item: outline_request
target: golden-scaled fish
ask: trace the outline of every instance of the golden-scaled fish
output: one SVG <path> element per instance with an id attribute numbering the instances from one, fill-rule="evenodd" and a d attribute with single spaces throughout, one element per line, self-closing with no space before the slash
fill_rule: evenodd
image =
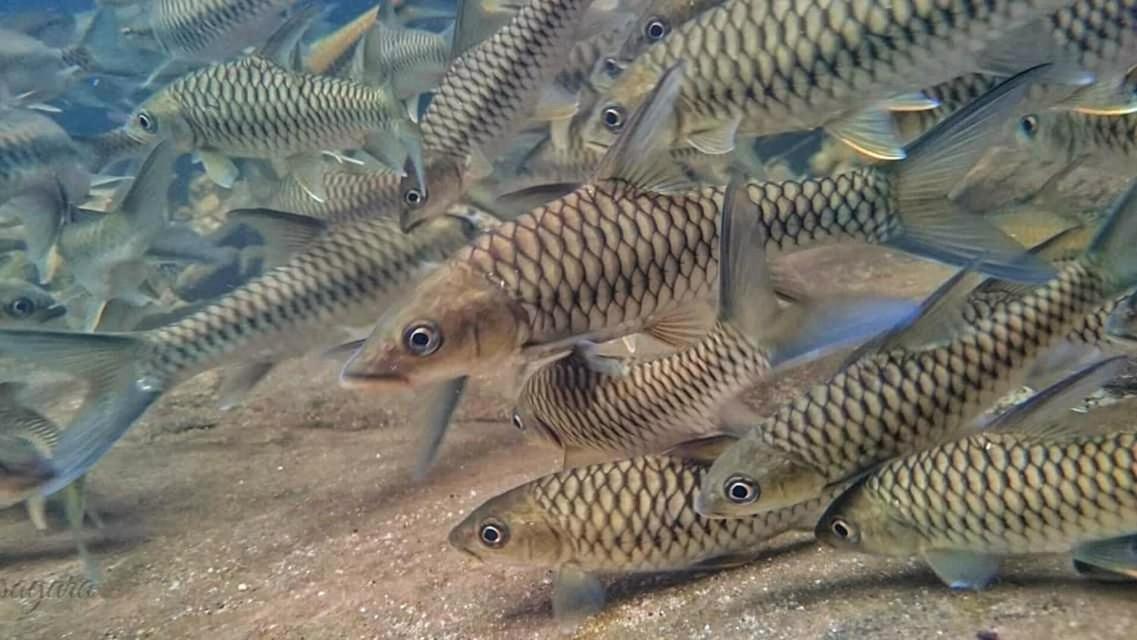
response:
<path id="1" fill-rule="evenodd" d="M 943 311 L 952 311 L 956 277 L 929 301 L 927 314 L 878 341 L 876 352 L 856 360 L 827 382 L 811 388 L 761 422 L 717 460 L 705 478 L 699 501 L 700 513 L 726 518 L 781 508 L 810 498 L 887 459 L 924 448 L 957 433 L 1000 397 L 1021 385 L 1035 363 L 1065 338 L 1080 319 L 1137 285 L 1137 255 L 1130 249 L 1137 240 L 1137 187 L 1131 187 L 1114 203 L 1108 217 L 1081 258 L 1062 268 L 1057 278 L 1028 295 L 1001 308 L 976 325 L 959 330 Z"/>
<path id="2" fill-rule="evenodd" d="M 345 385 L 400 390 L 435 384 L 440 397 L 451 397 L 468 375 L 496 373 L 564 354 L 581 341 L 600 342 L 643 330 L 674 346 L 685 347 L 700 339 L 713 323 L 710 299 L 717 286 L 719 216 L 727 190 L 717 186 L 676 193 L 686 182 L 672 172 L 672 158 L 656 149 L 655 127 L 669 114 L 682 75 L 674 68 L 607 155 L 596 180 L 484 234 L 423 281 L 409 300 L 380 319 L 371 337 L 343 370 Z M 962 215 L 944 196 L 988 141 L 986 135 L 1012 108 L 1039 69 L 1010 82 L 1001 92 L 946 121 L 936 135 L 920 139 L 906 163 L 889 168 L 796 184 L 750 184 L 735 202 L 751 210 L 764 228 L 763 245 L 768 255 L 843 240 L 879 242 L 931 258 L 958 262 L 984 255 L 984 266 L 1023 279 L 1044 279 L 1054 272 L 1047 265 L 1023 260 L 1021 248 L 975 217 Z"/>
<path id="3" fill-rule="evenodd" d="M 353 339 L 345 328 L 368 327 L 406 285 L 417 280 L 425 269 L 467 243 L 482 221 L 465 213 L 440 218 L 406 235 L 393 217 L 366 218 L 324 229 L 318 222 L 302 216 L 292 231 L 293 241 L 302 248 L 286 264 L 240 286 L 219 299 L 169 325 L 142 332 L 109 334 L 0 330 L 0 353 L 87 380 L 93 397 L 64 432 L 52 462 L 57 474 L 41 491 L 48 495 L 88 471 L 156 400 L 180 382 L 213 367 L 230 367 L 220 392 L 222 404 L 231 404 L 263 377 L 276 362 L 306 353 L 329 350 Z"/>
<path id="4" fill-rule="evenodd" d="M 450 63 L 421 121 L 425 171 L 407 174 L 403 189 L 404 209 L 400 216 L 404 229 L 446 211 L 477 178 L 484 177 L 491 161 L 512 144 L 512 137 L 530 118 L 551 80 L 564 64 L 567 53 L 572 47 L 577 26 L 593 0 L 532 0 L 526 4 L 503 26 L 482 42 L 477 29 L 455 31 Z M 478 2 L 466 1 L 459 3 L 458 26 L 478 22 Z M 554 101 L 544 109 L 560 118 L 572 117 L 576 103 Z"/>
<path id="5" fill-rule="evenodd" d="M 543 367 L 525 381 L 513 416 L 514 426 L 539 435 L 563 449 L 565 467 L 578 466 L 581 462 L 661 451 L 684 440 L 718 431 L 717 413 L 723 403 L 768 376 L 773 370 L 814 359 L 873 334 L 879 328 L 912 312 L 911 303 L 879 298 L 810 300 L 806 295 L 794 293 L 786 305 L 779 302 L 760 247 L 767 230 L 730 202 L 724 204 L 720 252 L 719 321 L 695 344 L 679 352 L 642 361 L 629 361 L 618 376 L 599 371 L 587 361 L 572 355 Z M 736 188 L 731 193 L 741 197 Z"/>
<path id="6" fill-rule="evenodd" d="M 387 165 L 401 167 L 409 154 L 413 162 L 418 156 L 417 128 L 398 101 L 388 90 L 370 87 L 346 80 L 289 71 L 262 57 L 251 56 L 197 70 L 168 85 L 144 102 L 130 120 L 130 130 L 140 137 L 172 140 L 180 151 L 194 151 L 215 183 L 231 188 L 239 172 L 229 156 L 281 160 L 299 170 L 320 166 L 311 155 L 361 148 Z M 319 176 L 310 177 L 296 174 L 316 200 L 326 199 Z"/>
<path id="7" fill-rule="evenodd" d="M 564 623 L 572 623 L 601 609 L 605 591 L 594 574 L 694 570 L 733 567 L 757 558 L 770 538 L 793 529 L 812 526 L 827 502 L 820 500 L 756 517 L 727 520 L 705 520 L 693 508 L 694 495 L 707 463 L 706 454 L 690 456 L 678 452 L 673 455 L 653 455 L 571 469 L 539 478 L 491 499 L 479 507 L 450 532 L 449 540 L 452 547 L 482 561 L 545 567 L 556 570 L 553 589 L 553 614 Z M 714 451 L 721 438 L 700 444 L 703 450 Z"/>
<path id="8" fill-rule="evenodd" d="M 1080 570 L 1093 574 L 1095 570 L 1137 577 L 1137 432 L 1105 435 L 1074 435 L 1057 420 L 1026 423 L 1012 421 L 985 432 L 894 459 L 860 480 L 833 502 L 816 526 L 816 537 L 838 548 L 889 556 L 921 556 L 944 582 L 953 588 L 982 589 L 996 576 L 1003 556 L 1071 552 Z M 1094 366 L 1026 401 L 1028 405 L 1046 404 L 1076 388 L 1084 394 L 1124 369 L 1113 359 Z M 1027 406 L 1027 414 L 1042 407 Z"/>
<path id="9" fill-rule="evenodd" d="M 592 124 L 601 140 L 603 131 L 618 131 L 668 67 L 683 59 L 689 65 L 674 113 L 663 135 L 669 146 L 692 146 L 710 155 L 731 152 L 736 136 L 754 136 L 821 127 L 861 152 L 875 158 L 896 159 L 905 156 L 887 110 L 925 110 L 938 105 L 918 91 L 980 67 L 984 60 L 1001 61 L 1004 49 L 1020 52 L 1023 32 L 1054 47 L 1047 32 L 1033 24 L 1065 5 L 1065 0 L 998 0 L 978 10 L 967 0 L 939 3 L 916 0 L 851 3 L 834 0 L 781 0 L 774 2 L 729 0 L 674 28 L 663 40 L 650 47 L 620 73 L 594 111 Z M 1039 62 L 1036 56 L 1012 70 L 1018 72 Z M 1084 82 L 1085 74 L 1071 74 L 1070 81 Z"/>

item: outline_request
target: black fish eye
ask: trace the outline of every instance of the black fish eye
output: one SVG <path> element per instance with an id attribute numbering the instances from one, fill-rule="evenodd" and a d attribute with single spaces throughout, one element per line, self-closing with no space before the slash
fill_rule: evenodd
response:
<path id="1" fill-rule="evenodd" d="M 1038 116 L 1031 114 L 1023 117 L 1020 121 L 1020 130 L 1029 137 L 1033 137 L 1037 133 L 1039 126 Z"/>
<path id="2" fill-rule="evenodd" d="M 653 42 L 663 39 L 670 31 L 670 27 L 668 23 L 659 17 L 653 17 L 644 25 L 644 34 L 647 39 Z"/>
<path id="3" fill-rule="evenodd" d="M 441 344 L 441 333 L 433 322 L 421 322 L 408 327 L 404 335 L 404 343 L 410 352 L 418 356 L 426 356 L 435 352 Z"/>
<path id="4" fill-rule="evenodd" d="M 501 526 L 491 523 L 484 523 L 479 530 L 479 538 L 484 545 L 491 548 L 498 548 L 505 544 L 508 538 L 508 529 L 502 525 Z"/>
<path id="5" fill-rule="evenodd" d="M 18 317 L 25 317 L 33 313 L 35 310 L 36 305 L 32 300 L 26 297 L 19 297 L 9 302 L 8 309 L 11 314 Z"/>
<path id="6" fill-rule="evenodd" d="M 833 518 L 830 523 L 830 530 L 838 539 L 851 542 L 855 542 L 857 537 L 854 528 L 847 522 L 840 518 Z"/>
<path id="7" fill-rule="evenodd" d="M 609 57 L 604 59 L 603 63 L 605 72 L 609 77 L 614 78 L 618 76 L 622 71 L 622 67 L 618 61 L 615 58 Z"/>
<path id="8" fill-rule="evenodd" d="M 416 208 L 422 205 L 425 200 L 425 196 L 423 192 L 416 188 L 411 188 L 404 192 L 403 197 L 404 202 L 409 206 L 413 208 Z"/>
<path id="9" fill-rule="evenodd" d="M 524 431 L 525 429 L 523 421 L 520 415 L 515 411 L 512 414 L 512 420 L 513 426 L 519 430 Z"/>
<path id="10" fill-rule="evenodd" d="M 139 127 L 148 132 L 152 133 L 156 132 L 157 128 L 156 122 L 154 120 L 147 112 L 140 112 L 136 118 Z"/>
<path id="11" fill-rule="evenodd" d="M 728 499 L 732 502 L 739 505 L 752 503 L 758 498 L 759 492 L 757 485 L 751 479 L 744 476 L 735 475 L 728 478 L 724 485 L 725 493 Z"/>
<path id="12" fill-rule="evenodd" d="M 602 115 L 604 124 L 610 131 L 617 132 L 623 127 L 625 115 L 623 108 L 616 106 L 610 106 L 605 108 Z"/>

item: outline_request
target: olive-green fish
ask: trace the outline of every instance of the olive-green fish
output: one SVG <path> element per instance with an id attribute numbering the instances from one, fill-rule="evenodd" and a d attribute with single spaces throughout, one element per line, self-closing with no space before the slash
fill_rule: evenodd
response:
<path id="1" fill-rule="evenodd" d="M 200 62 L 220 61 L 237 55 L 250 46 L 259 46 L 286 21 L 288 8 L 295 4 L 295 0 L 153 0 L 150 12 L 150 24 L 151 34 L 171 57 Z"/>
<path id="2" fill-rule="evenodd" d="M 876 351 L 854 362 L 828 381 L 811 388 L 761 422 L 717 460 L 705 478 L 699 501 L 700 513 L 729 518 L 781 508 L 810 498 L 889 458 L 916 451 L 956 434 L 1001 396 L 1020 386 L 1035 363 L 1064 339 L 1082 318 L 1137 285 L 1137 255 L 1130 250 L 1137 237 L 1137 187 L 1131 187 L 1111 208 L 1110 214 L 1081 258 L 1062 268 L 1057 278 L 1019 300 L 1006 305 L 976 325 L 959 331 L 939 313 L 930 313 L 881 340 Z M 951 282 L 941 292 L 946 302 L 953 298 Z M 940 299 L 928 307 L 936 311 Z"/>
<path id="3" fill-rule="evenodd" d="M 1089 167 L 1116 175 L 1129 176 L 1137 174 L 1137 114 L 1115 115 L 1097 115 L 1066 111 L 1041 111 L 1021 117 L 1016 134 L 1019 143 L 1037 156 L 1064 164 L 1068 170 L 1080 166 Z"/>
<path id="4" fill-rule="evenodd" d="M 712 155 L 732 151 L 736 136 L 753 136 L 824 127 L 828 132 L 872 158 L 897 159 L 905 155 L 895 132 L 887 110 L 922 110 L 938 106 L 919 90 L 981 67 L 983 61 L 1000 61 L 1004 49 L 1022 53 L 1021 33 L 1047 40 L 1047 32 L 1031 25 L 1066 5 L 1065 0 L 1001 0 L 978 7 L 968 0 L 940 3 L 923 1 L 849 3 L 832 0 L 784 0 L 777 2 L 729 0 L 676 27 L 664 39 L 649 47 L 618 76 L 593 113 L 592 127 L 598 132 L 619 130 L 667 68 L 683 59 L 689 65 L 672 120 L 663 135 L 670 146 L 692 146 Z M 1016 68 L 1011 60 L 1012 73 L 1035 65 L 1039 60 L 1033 57 Z"/>
<path id="5" fill-rule="evenodd" d="M 239 171 L 228 156 L 289 161 L 297 169 L 320 168 L 310 155 L 361 148 L 388 165 L 402 167 L 405 157 L 418 158 L 417 128 L 390 91 L 340 79 L 289 71 L 261 57 L 252 56 L 210 66 L 178 79 L 144 102 L 132 117 L 129 127 L 138 137 L 172 140 L 180 151 L 194 151 L 213 180 L 223 186 L 232 187 Z M 309 177 L 295 173 L 316 200 L 326 199 L 319 176 Z"/>
<path id="6" fill-rule="evenodd" d="M 54 323 L 68 312 L 68 307 L 48 291 L 29 282 L 20 279 L 0 279 L 0 326 L 9 328 L 36 327 L 49 323 Z"/>
<path id="7" fill-rule="evenodd" d="M 423 281 L 406 303 L 380 319 L 371 337 L 345 367 L 341 377 L 347 385 L 383 389 L 404 389 L 433 384 L 444 398 L 468 376 L 500 372 L 566 353 L 580 341 L 600 342 L 643 330 L 678 348 L 691 345 L 712 327 L 714 313 L 709 301 L 717 286 L 719 217 L 728 190 L 717 186 L 676 193 L 686 182 L 671 172 L 671 158 L 655 149 L 654 127 L 668 114 L 681 77 L 674 69 L 610 151 L 595 180 L 484 234 Z M 1053 270 L 1040 261 L 1022 261 L 1021 248 L 973 216 L 962 215 L 944 196 L 988 140 L 986 135 L 1017 102 L 1036 71 L 1009 82 L 989 98 L 949 119 L 935 135 L 921 139 L 906 162 L 888 168 L 799 183 L 750 183 L 734 201 L 748 210 L 762 227 L 761 244 L 768 256 L 839 241 L 882 243 L 927 257 L 956 262 L 983 255 L 985 267 L 1022 279 L 1045 279 Z"/>
<path id="8" fill-rule="evenodd" d="M 1137 432 L 1104 435 L 1073 435 L 1059 424 L 1043 422 L 1031 425 L 1011 424 L 892 460 L 870 474 L 836 499 L 816 526 L 817 538 L 839 548 L 887 556 L 921 556 L 944 582 L 953 588 L 983 589 L 996 575 L 1003 556 L 1071 552 L 1079 568 L 1087 574 L 1097 570 L 1137 577 L 1137 554 L 1133 554 L 1137 523 Z M 1089 368 L 1122 371 L 1113 360 Z M 1027 404 L 1050 401 L 1049 390 Z"/>
<path id="9" fill-rule="evenodd" d="M 40 492 L 48 495 L 89 470 L 154 402 L 180 382 L 208 369 L 229 367 L 220 393 L 223 404 L 232 404 L 281 360 L 338 347 L 354 336 L 343 328 L 367 327 L 406 286 L 419 278 L 424 270 L 467 243 L 482 220 L 464 213 L 440 218 L 407 235 L 399 229 L 398 220 L 388 217 L 368 218 L 323 229 L 308 219 L 294 230 L 297 236 L 308 234 L 301 251 L 281 267 L 272 270 L 169 325 L 142 332 L 109 334 L 0 330 L 0 353 L 87 380 L 93 397 L 64 432 L 52 463 L 58 473 Z"/>
<path id="10" fill-rule="evenodd" d="M 357 55 L 362 56 L 354 79 L 370 85 L 389 86 L 400 100 L 407 100 L 431 91 L 439 86 L 450 62 L 452 30 L 441 33 L 400 27 L 379 21 L 375 24 L 362 39 Z"/>
<path id="11" fill-rule="evenodd" d="M 577 31 L 577 26 L 593 0 L 534 0 L 528 2 L 503 26 L 483 41 L 473 43 L 481 34 L 463 31 L 455 32 L 450 63 L 421 121 L 425 170 L 416 174 L 408 173 L 402 190 L 404 203 L 401 219 L 404 229 L 445 212 L 477 180 L 489 171 L 489 163 L 510 147 L 513 135 L 528 121 L 550 82 L 563 66 Z M 458 24 L 466 24 L 469 13 L 476 23 L 476 2 L 460 2 Z M 561 117 L 570 117 L 575 110 L 575 102 L 545 108 Z"/>
<path id="12" fill-rule="evenodd" d="M 451 531 L 449 538 L 452 547 L 482 561 L 538 566 L 556 570 L 553 598 L 554 614 L 564 622 L 574 622 L 601 609 L 605 592 L 594 574 L 695 570 L 732 567 L 756 559 L 768 540 L 789 530 L 812 526 L 826 502 L 821 500 L 753 518 L 708 521 L 694 512 L 693 499 L 707 461 L 677 454 L 646 456 L 615 462 L 575 468 L 539 478 L 498 496 L 481 505 Z"/>
<path id="13" fill-rule="evenodd" d="M 324 163 L 319 173 L 325 197 L 323 201 L 313 199 L 305 186 L 294 176 L 258 179 L 242 186 L 247 192 L 236 197 L 240 208 L 264 208 L 309 216 L 330 224 L 337 224 L 368 216 L 397 215 L 401 201 L 399 188 L 401 177 L 397 174 L 381 170 L 353 169 L 338 167 L 330 163 Z M 317 176 L 317 170 L 308 173 Z"/>

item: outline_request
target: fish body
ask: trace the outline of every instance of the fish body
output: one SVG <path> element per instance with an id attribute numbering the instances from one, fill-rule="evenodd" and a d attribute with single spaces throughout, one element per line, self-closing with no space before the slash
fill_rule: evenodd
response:
<path id="1" fill-rule="evenodd" d="M 1054 281 L 1001 308 L 978 324 L 943 336 L 942 328 L 923 336 L 923 328 L 909 335 L 917 344 L 904 346 L 903 331 L 882 345 L 879 351 L 856 360 L 825 383 L 813 387 L 758 424 L 734 446 L 726 450 L 709 472 L 699 499 L 702 513 L 725 517 L 776 509 L 815 496 L 827 487 L 843 483 L 865 469 L 896 456 L 922 449 L 957 433 L 997 399 L 1020 385 L 1030 370 L 1084 318 L 1137 284 L 1137 269 L 1133 269 L 1124 242 L 1131 242 L 1137 233 L 1137 195 L 1130 189 L 1114 204 L 1110 216 L 1081 258 L 1063 267 Z"/>
<path id="2" fill-rule="evenodd" d="M 325 196 L 323 202 L 312 198 L 305 184 L 290 176 L 249 187 L 249 202 L 246 206 L 256 206 L 308 216 L 325 221 L 329 224 L 337 224 L 363 217 L 381 215 L 396 215 L 402 201 L 399 189 L 401 179 L 399 175 L 384 171 L 366 170 L 346 170 L 330 167 L 323 170 L 320 178 Z"/>
<path id="3" fill-rule="evenodd" d="M 1131 176 L 1137 172 L 1137 114 L 1115 115 L 1101 115 L 1081 113 L 1072 111 L 1040 111 L 1021 118 L 1016 134 L 1017 139 L 1022 147 L 1029 149 L 1046 159 L 1069 165 L 1080 165 L 1106 171 L 1114 175 Z"/>
<path id="4" fill-rule="evenodd" d="M 1137 433 L 1048 438 L 1012 433 L 983 433 L 889 461 L 835 501 L 817 525 L 817 538 L 839 547 L 891 556 L 923 555 L 950 586 L 980 589 L 990 580 L 1002 556 L 1074 552 L 1075 558 L 1094 564 L 1094 551 L 1101 542 L 1137 534 Z"/>
<path id="5" fill-rule="evenodd" d="M 150 26 L 153 36 L 172 57 L 199 62 L 219 61 L 235 56 L 248 47 L 259 45 L 286 20 L 286 9 L 294 4 L 294 0 L 154 0 L 150 14 Z"/>
<path id="6" fill-rule="evenodd" d="M 822 127 L 869 156 L 893 159 L 904 157 L 884 109 L 929 108 L 935 103 L 913 106 L 888 101 L 976 69 L 979 56 L 995 42 L 1064 6 L 1065 2 L 1001 1 L 979 7 L 966 0 L 954 3 L 862 3 L 854 5 L 832 0 L 781 0 L 773 3 L 731 0 L 709 9 L 672 30 L 669 36 L 647 49 L 618 76 L 594 111 L 593 128 L 616 130 L 669 66 L 683 59 L 689 64 L 673 121 L 664 135 L 673 146 L 693 146 L 707 153 L 726 153 L 733 148 L 735 135 L 763 135 Z"/>
<path id="7" fill-rule="evenodd" d="M 447 33 L 438 33 L 417 29 L 402 28 L 379 22 L 365 36 L 361 44 L 364 48 L 363 77 L 358 79 L 366 84 L 390 87 L 399 99 L 404 100 L 434 90 L 440 83 L 450 61 L 451 43 Z"/>

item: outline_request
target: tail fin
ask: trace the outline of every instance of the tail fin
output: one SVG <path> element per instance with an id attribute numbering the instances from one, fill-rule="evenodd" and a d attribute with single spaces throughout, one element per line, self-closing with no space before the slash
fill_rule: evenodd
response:
<path id="1" fill-rule="evenodd" d="M 910 316 L 916 307 L 911 301 L 885 298 L 852 298 L 828 297 L 824 300 L 813 300 L 803 294 L 786 306 L 781 303 L 764 253 L 760 248 L 764 243 L 764 231 L 756 220 L 743 221 L 738 214 L 748 208 L 735 204 L 747 202 L 745 182 L 736 175 L 728 187 L 723 209 L 722 227 L 720 235 L 720 322 L 734 326 L 766 350 L 772 367 L 786 368 L 821 357 L 835 350 L 859 342 L 895 325 Z"/>
<path id="2" fill-rule="evenodd" d="M 75 418 L 61 437 L 51 462 L 55 475 L 40 487 L 40 493 L 46 496 L 57 492 L 84 474 L 121 438 L 135 421 L 164 391 L 166 381 L 143 371 L 139 365 L 149 345 L 140 335 L 116 334 L 90 334 L 63 332 L 0 330 L 0 356 L 30 361 L 50 369 L 80 377 L 88 383 L 86 401 Z"/>
<path id="3" fill-rule="evenodd" d="M 893 175 L 900 229 L 886 244 L 904 251 L 956 266 L 963 266 L 981 257 L 978 269 L 993 276 L 1009 280 L 1038 283 L 1045 282 L 1054 276 L 1054 269 L 1038 257 L 1027 254 L 1022 246 L 983 218 L 965 212 L 947 196 L 996 139 L 1031 85 L 1047 75 L 1048 64 L 1021 73 L 997 86 L 986 94 L 953 114 L 907 147 L 905 160 L 889 165 L 884 170 Z"/>
<path id="4" fill-rule="evenodd" d="M 1124 193 L 1117 198 L 1111 206 L 1106 219 L 1087 250 L 1086 258 L 1101 268 L 1111 289 L 1108 295 L 1115 295 L 1137 286 L 1137 253 L 1134 249 L 1137 244 L 1137 180 L 1130 182 Z"/>

